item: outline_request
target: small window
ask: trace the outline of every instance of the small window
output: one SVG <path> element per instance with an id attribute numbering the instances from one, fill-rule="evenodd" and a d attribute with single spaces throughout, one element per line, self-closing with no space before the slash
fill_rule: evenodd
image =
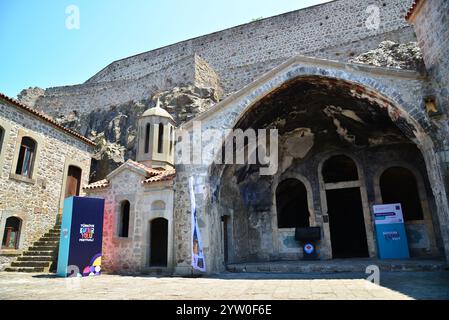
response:
<path id="1" fill-rule="evenodd" d="M 5 227 L 3 235 L 2 245 L 2 249 L 18 249 L 20 232 L 21 225 L 21 221 L 19 218 L 15 217 L 9 217 L 6 221 Z"/>
<path id="2" fill-rule="evenodd" d="M 4 136 L 4 132 L 5 132 L 3 128 L 0 125 L 0 155 L 2 152 L 2 148 Z"/>
<path id="3" fill-rule="evenodd" d="M 146 154 L 149 153 L 150 141 L 151 124 L 148 123 L 146 126 L 145 137 L 145 152 Z"/>
<path id="4" fill-rule="evenodd" d="M 123 238 L 127 238 L 129 235 L 129 228 L 130 208 L 130 202 L 126 200 L 121 203 L 120 209 L 119 224 L 119 237 Z"/>
<path id="5" fill-rule="evenodd" d="M 163 153 L 163 147 L 164 131 L 164 127 L 162 123 L 159 124 L 158 145 L 158 153 Z"/>
<path id="6" fill-rule="evenodd" d="M 21 142 L 18 160 L 16 170 L 16 174 L 31 178 L 32 174 L 34 161 L 35 157 L 36 147 L 36 142 L 32 139 L 28 137 L 23 137 Z"/>
<path id="7" fill-rule="evenodd" d="M 173 143 L 174 139 L 173 132 L 173 128 L 174 127 L 170 126 L 170 143 L 169 154 L 172 155 L 173 151 Z"/>

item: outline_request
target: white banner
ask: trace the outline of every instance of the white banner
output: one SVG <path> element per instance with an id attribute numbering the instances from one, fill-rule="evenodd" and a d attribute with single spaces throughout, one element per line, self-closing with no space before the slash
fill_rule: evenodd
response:
<path id="1" fill-rule="evenodd" d="M 195 198 L 194 185 L 194 179 L 192 176 L 189 181 L 189 185 L 191 201 L 191 216 L 192 236 L 191 241 L 192 239 L 192 267 L 197 270 L 204 272 L 206 271 L 206 265 L 204 256 L 203 251 L 202 241 L 199 227 L 198 226 L 197 214 Z"/>

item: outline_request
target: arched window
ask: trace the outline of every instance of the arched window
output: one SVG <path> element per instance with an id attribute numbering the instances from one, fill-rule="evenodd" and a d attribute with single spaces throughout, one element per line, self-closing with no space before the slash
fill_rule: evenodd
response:
<path id="1" fill-rule="evenodd" d="M 169 154 L 172 155 L 173 151 L 173 143 L 174 139 L 173 132 L 173 128 L 174 127 L 170 126 L 170 141 Z"/>
<path id="2" fill-rule="evenodd" d="M 19 155 L 16 168 L 16 174 L 31 178 L 32 174 L 35 156 L 36 150 L 36 142 L 32 138 L 28 137 L 23 137 L 21 143 L 20 148 Z"/>
<path id="3" fill-rule="evenodd" d="M 3 127 L 0 126 L 0 155 L 2 152 L 2 148 L 4 136 L 5 131 L 4 131 Z"/>
<path id="4" fill-rule="evenodd" d="M 150 141 L 151 125 L 149 122 L 146 126 L 145 135 L 145 144 L 144 149 L 145 147 L 145 152 L 146 154 L 149 153 Z"/>
<path id="5" fill-rule="evenodd" d="M 79 196 L 80 192 L 81 179 L 82 175 L 82 171 L 79 167 L 73 166 L 69 166 L 68 170 L 66 183 L 65 198 L 68 198 L 74 196 Z"/>
<path id="6" fill-rule="evenodd" d="M 2 246 L 3 249 L 18 249 L 20 233 L 21 223 L 21 219 L 20 219 L 16 217 L 9 217 L 6 221 L 3 235 Z"/>
<path id="7" fill-rule="evenodd" d="M 424 219 L 416 178 L 410 170 L 402 167 L 393 167 L 384 171 L 380 178 L 380 185 L 382 200 L 384 204 L 392 204 L 399 203 L 401 204 L 405 221 L 422 220 Z"/>
<path id="8" fill-rule="evenodd" d="M 359 179 L 358 174 L 357 167 L 353 160 L 346 156 L 342 155 L 338 155 L 330 158 L 324 163 L 322 171 L 323 178 L 325 183 L 334 183 L 348 181 L 355 181 Z"/>
<path id="9" fill-rule="evenodd" d="M 162 123 L 159 124 L 158 137 L 158 153 L 163 153 L 163 147 L 164 131 L 164 127 Z"/>
<path id="10" fill-rule="evenodd" d="M 310 216 L 308 202 L 307 191 L 305 185 L 300 181 L 296 179 L 286 179 L 279 184 L 276 190 L 276 197 L 278 228 L 302 228 L 311 226 L 309 220 Z"/>
<path id="11" fill-rule="evenodd" d="M 124 200 L 121 204 L 120 208 L 119 223 L 119 231 L 118 236 L 122 238 L 127 238 L 129 235 L 129 229 L 130 209 L 130 202 L 126 200 Z"/>

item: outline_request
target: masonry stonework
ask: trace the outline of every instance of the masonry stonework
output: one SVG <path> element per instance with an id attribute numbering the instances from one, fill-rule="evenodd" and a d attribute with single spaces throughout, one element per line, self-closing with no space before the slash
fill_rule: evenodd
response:
<path id="1" fill-rule="evenodd" d="M 1 261 L 0 268 L 4 268 L 17 254 L 23 251 L 46 232 L 54 226 L 58 215 L 62 213 L 62 202 L 65 191 L 65 179 L 69 165 L 75 165 L 82 170 L 81 184 L 87 184 L 89 177 L 90 164 L 93 146 L 84 142 L 49 124 L 40 118 L 32 115 L 30 113 L 13 106 L 8 102 L 0 100 L 0 125 L 4 130 L 4 137 L 1 150 L 0 165 L 0 227 L 2 239 L 6 219 L 10 217 L 16 217 L 22 220 L 19 236 L 18 250 L 0 250 Z M 23 179 L 14 173 L 17 160 L 17 155 L 22 137 L 30 137 L 37 142 L 37 148 L 33 171 L 31 179 Z"/>

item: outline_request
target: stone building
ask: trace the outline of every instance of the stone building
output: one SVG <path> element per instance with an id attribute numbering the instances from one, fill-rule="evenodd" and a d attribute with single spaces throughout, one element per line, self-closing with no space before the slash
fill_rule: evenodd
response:
<path id="1" fill-rule="evenodd" d="M 79 195 L 81 186 L 88 183 L 91 159 L 94 143 L 75 132 L 65 128 L 47 116 L 16 101 L 0 94 L 0 233 L 2 241 L 0 251 L 0 269 L 4 268 L 43 235 L 54 227 L 61 212 L 64 198 L 71 195 Z M 36 255 L 30 255 L 28 260 L 22 259 L 26 268 L 36 263 L 36 258 L 42 265 L 53 258 L 42 255 L 39 260 Z"/>
<path id="2" fill-rule="evenodd" d="M 161 108 L 158 100 L 156 107 L 149 109 L 143 113 L 139 120 L 137 140 L 138 149 L 137 154 L 137 162 L 129 160 L 108 175 L 105 179 L 87 186 L 83 189 L 90 196 L 105 199 L 105 214 L 103 232 L 103 255 L 102 260 L 103 268 L 110 272 L 125 273 L 154 272 L 169 274 L 174 271 L 174 222 L 173 218 L 174 196 L 173 184 L 175 175 L 174 162 L 174 120 L 167 111 Z"/>
<path id="3" fill-rule="evenodd" d="M 384 203 L 402 203 L 411 258 L 448 260 L 449 254 L 449 141 L 448 106 L 449 52 L 449 2 L 445 0 L 337 0 L 246 24 L 113 62 L 83 84 L 57 88 L 24 90 L 19 98 L 39 110 L 44 110 L 66 126 L 100 142 L 94 157 L 93 176 L 97 181 L 84 187 L 88 195 L 106 198 L 104 253 L 105 270 L 117 272 L 161 272 L 191 275 L 192 232 L 189 181 L 194 176 L 197 214 L 208 274 L 230 270 L 249 270 L 250 263 L 282 262 L 270 265 L 269 270 L 284 270 L 282 261 L 298 261 L 304 252 L 294 236 L 296 227 L 320 226 L 321 238 L 317 245 L 318 259 L 377 258 L 378 253 L 372 206 Z M 249 129 L 277 129 L 278 145 L 270 137 L 267 148 L 277 161 L 271 174 L 262 176 L 261 169 L 267 169 L 267 162 L 248 162 L 251 156 L 263 153 L 263 148 L 251 149 Z M 226 154 L 227 147 L 237 145 L 236 132 L 247 134 L 240 151 L 248 156 L 246 162 L 222 164 L 216 160 Z M 202 147 L 191 151 L 187 162 L 182 161 L 188 142 Z"/>

